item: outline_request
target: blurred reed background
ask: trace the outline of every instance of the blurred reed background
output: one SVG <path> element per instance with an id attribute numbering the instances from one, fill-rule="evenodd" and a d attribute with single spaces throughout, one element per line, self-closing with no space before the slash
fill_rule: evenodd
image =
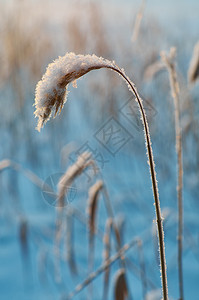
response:
<path id="1" fill-rule="evenodd" d="M 33 115 L 34 90 L 49 62 L 68 51 L 78 54 L 95 54 L 116 62 L 136 84 L 143 98 L 150 127 L 159 185 L 161 206 L 163 210 L 169 291 L 170 299 L 179 299 L 177 252 L 177 216 L 175 126 L 174 111 L 167 71 L 162 64 L 160 53 L 163 49 L 168 52 L 173 45 L 177 48 L 176 62 L 180 93 L 180 107 L 182 138 L 184 178 L 183 200 L 184 204 L 184 237 L 183 260 L 184 299 L 198 300 L 199 260 L 199 230 L 198 205 L 199 151 L 198 58 L 190 65 L 195 45 L 199 39 L 199 4 L 193 0 L 187 4 L 185 0 L 161 4 L 157 1 L 55 1 L 0 0 L 0 7 L 0 184 L 0 265 L 0 299 L 58 299 L 68 294 L 92 272 L 125 244 L 136 238 L 135 245 L 106 271 L 93 281 L 91 288 L 84 289 L 75 298 L 80 299 L 127 299 L 127 294 L 130 299 L 160 299 L 160 278 L 153 200 L 145 155 L 143 131 L 137 106 L 122 80 L 112 72 L 106 70 L 94 71 L 77 81 L 78 89 L 69 88 L 71 92 L 68 101 L 59 117 L 47 124 L 40 134 L 35 130 L 36 122 Z M 56 185 L 66 169 L 75 162 L 79 154 L 90 149 L 98 169 L 97 176 L 92 168 L 74 178 L 68 197 L 67 213 L 65 227 L 55 243 L 56 215 L 52 197 L 46 192 L 44 181 L 57 192 Z M 99 132 L 110 119 L 124 128 L 123 135 L 128 141 L 114 153 L 99 143 Z M 89 191 L 99 178 L 107 187 L 95 195 L 92 209 L 89 205 Z M 194 56 L 199 57 L 197 49 Z"/>

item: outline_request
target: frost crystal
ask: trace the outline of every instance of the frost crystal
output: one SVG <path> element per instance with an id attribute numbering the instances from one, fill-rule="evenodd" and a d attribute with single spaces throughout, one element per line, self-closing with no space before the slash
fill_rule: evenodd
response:
<path id="1" fill-rule="evenodd" d="M 111 62 L 95 55 L 77 55 L 73 53 L 66 53 L 66 55 L 57 59 L 52 63 L 47 66 L 46 72 L 38 83 L 36 87 L 35 100 L 35 104 L 36 109 L 34 115 L 39 118 L 37 128 L 38 132 L 42 128 L 45 123 L 49 120 L 51 116 L 56 116 L 56 114 L 61 112 L 63 106 L 67 99 L 67 85 L 92 70 L 103 68 L 110 68 L 116 66 Z"/>

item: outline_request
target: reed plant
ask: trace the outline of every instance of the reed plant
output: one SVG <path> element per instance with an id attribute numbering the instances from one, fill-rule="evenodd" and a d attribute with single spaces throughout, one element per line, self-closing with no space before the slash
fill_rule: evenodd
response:
<path id="1" fill-rule="evenodd" d="M 134 96 L 137 102 L 139 109 L 144 130 L 147 154 L 150 170 L 153 193 L 155 203 L 156 219 L 159 243 L 160 261 L 160 267 L 162 283 L 162 292 L 164 300 L 168 300 L 167 274 L 166 267 L 165 250 L 164 239 L 163 222 L 161 212 L 159 197 L 158 186 L 156 178 L 155 166 L 148 123 L 145 111 L 142 102 L 142 100 L 137 90 L 135 85 L 127 76 L 124 70 L 119 68 L 114 61 L 112 62 L 101 57 L 97 57 L 96 55 L 77 55 L 73 53 L 67 53 L 66 55 L 57 59 L 47 67 L 46 73 L 43 75 L 42 80 L 38 82 L 36 89 L 35 102 L 35 116 L 39 118 L 37 128 L 38 132 L 48 120 L 53 116 L 55 117 L 62 109 L 67 98 L 67 88 L 68 84 L 75 81 L 90 71 L 104 68 L 112 70 L 120 75 L 128 85 L 130 91 Z"/>

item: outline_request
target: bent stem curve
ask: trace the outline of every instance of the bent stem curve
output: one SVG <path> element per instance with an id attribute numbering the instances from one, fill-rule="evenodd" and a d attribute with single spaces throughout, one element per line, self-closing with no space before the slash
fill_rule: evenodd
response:
<path id="1" fill-rule="evenodd" d="M 130 89 L 133 93 L 137 100 L 140 112 L 142 118 L 142 122 L 144 127 L 145 138 L 148 158 L 148 161 L 150 169 L 153 192 L 153 193 L 155 204 L 156 217 L 158 233 L 159 244 L 160 258 L 161 275 L 162 283 L 162 288 L 163 298 L 164 300 L 168 300 L 168 295 L 167 276 L 166 265 L 165 250 L 164 237 L 163 222 L 161 214 L 160 202 L 159 199 L 158 186 L 156 176 L 154 159 L 153 158 L 153 153 L 151 143 L 149 128 L 145 111 L 142 102 L 142 100 L 139 95 L 136 89 L 136 88 L 129 78 L 119 69 L 112 67 L 108 67 L 111 69 L 116 72 L 120 74 L 125 81 L 127 82 Z"/>

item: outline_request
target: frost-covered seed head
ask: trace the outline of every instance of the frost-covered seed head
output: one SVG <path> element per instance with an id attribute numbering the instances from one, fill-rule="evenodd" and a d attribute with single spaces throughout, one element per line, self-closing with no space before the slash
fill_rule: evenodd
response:
<path id="1" fill-rule="evenodd" d="M 37 128 L 38 132 L 42 128 L 45 123 L 49 120 L 51 116 L 55 116 L 62 111 L 63 106 L 67 99 L 67 85 L 92 70 L 103 68 L 110 68 L 116 66 L 111 62 L 95 55 L 77 55 L 71 52 L 72 53 L 66 53 L 66 55 L 57 59 L 52 63 L 47 66 L 46 72 L 38 83 L 36 87 L 35 100 L 35 104 L 36 109 L 34 115 L 39 118 Z"/>

